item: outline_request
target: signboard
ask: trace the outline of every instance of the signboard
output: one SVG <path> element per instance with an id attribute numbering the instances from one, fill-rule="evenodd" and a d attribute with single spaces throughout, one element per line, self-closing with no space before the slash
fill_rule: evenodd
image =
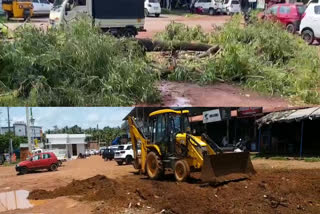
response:
<path id="1" fill-rule="evenodd" d="M 212 110 L 203 112 L 203 123 L 209 123 L 214 122 L 221 121 L 221 117 L 219 109 L 216 109 Z"/>
<path id="2" fill-rule="evenodd" d="M 240 117 L 244 117 L 253 116 L 263 113 L 263 108 L 261 107 L 242 107 L 237 110 L 237 116 Z"/>

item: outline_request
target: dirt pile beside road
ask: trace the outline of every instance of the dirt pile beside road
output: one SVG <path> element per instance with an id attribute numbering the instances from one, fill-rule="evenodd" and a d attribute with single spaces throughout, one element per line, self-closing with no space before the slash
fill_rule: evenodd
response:
<path id="1" fill-rule="evenodd" d="M 66 186 L 58 188 L 52 191 L 48 191 L 39 189 L 33 191 L 29 194 L 28 199 L 38 200 L 41 199 L 50 199 L 62 196 L 75 196 L 81 195 L 87 200 L 104 200 L 114 196 L 116 191 L 116 187 L 117 183 L 113 180 L 109 179 L 102 175 L 96 175 L 96 176 L 83 180 L 74 180 Z"/>
<path id="2" fill-rule="evenodd" d="M 223 185 L 214 187 L 201 185 L 197 180 L 181 183 L 176 183 L 172 177 L 168 176 L 163 181 L 153 181 L 141 176 L 133 175 L 129 175 L 118 180 L 112 180 L 100 175 L 84 180 L 74 181 L 66 186 L 53 191 L 37 190 L 32 192 L 29 198 L 34 199 L 54 198 L 64 195 L 78 195 L 77 200 L 97 201 L 101 201 L 94 211 L 97 213 L 124 213 L 129 210 L 129 212 L 152 213 L 166 211 L 162 213 L 181 213 L 185 214 L 192 213 L 320 213 L 320 171 L 316 169 L 314 170 L 262 170 L 247 180 L 237 182 L 233 182 Z"/>

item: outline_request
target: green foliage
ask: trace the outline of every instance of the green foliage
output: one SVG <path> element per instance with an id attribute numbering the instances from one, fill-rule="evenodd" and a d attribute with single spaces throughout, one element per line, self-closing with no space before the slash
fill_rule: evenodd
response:
<path id="1" fill-rule="evenodd" d="M 10 142 L 10 138 L 12 139 L 13 149 L 17 149 L 20 148 L 20 144 L 25 143 L 27 143 L 27 139 L 26 137 L 22 137 L 14 136 L 11 132 L 10 135 L 7 133 L 3 135 L 0 135 L 0 153 L 7 152 L 9 151 Z"/>
<path id="2" fill-rule="evenodd" d="M 157 33 L 155 36 L 155 39 L 168 41 L 177 42 L 184 42 L 182 41 L 188 42 L 195 41 L 204 42 L 208 42 L 208 36 L 202 31 L 201 26 L 191 27 L 189 27 L 183 24 L 179 23 L 171 22 L 170 24 L 166 26 L 166 28 L 164 32 Z"/>
<path id="3" fill-rule="evenodd" d="M 7 95 L 0 98 L 0 104 L 20 105 L 24 104 L 36 106 L 75 106 L 106 105 L 110 106 L 129 105 L 141 102 L 153 102 L 158 101 L 159 95 L 153 85 L 156 76 L 149 71 L 146 63 L 144 54 L 137 42 L 127 39 L 117 39 L 107 34 L 103 34 L 97 29 L 92 27 L 88 20 L 83 19 L 66 28 L 60 29 L 51 29 L 46 32 L 29 26 L 22 28 L 15 33 L 15 38 L 13 42 L 0 43 L 0 93 Z"/>
<path id="4" fill-rule="evenodd" d="M 319 59 L 317 48 L 306 45 L 302 39 L 285 31 L 281 25 L 276 23 L 255 19 L 253 19 L 253 23 L 247 26 L 241 25 L 242 17 L 239 15 L 233 17 L 231 21 L 215 33 L 209 34 L 203 33 L 200 29 L 187 27 L 182 24 L 171 23 L 163 33 L 159 33 L 156 37 L 170 41 L 207 42 L 210 44 L 218 45 L 221 49 L 219 54 L 208 58 L 199 65 L 199 59 L 195 58 L 192 62 L 179 62 L 177 73 L 169 76 L 171 80 L 191 80 L 207 84 L 215 82 L 218 79 L 235 82 L 247 87 L 267 94 L 284 96 L 301 102 L 316 104 L 320 104 L 320 97 L 318 92 L 320 84 Z M 192 69 L 196 66 L 203 71 L 201 76 Z M 181 78 L 181 71 L 189 71 L 182 74 L 183 78 Z"/>

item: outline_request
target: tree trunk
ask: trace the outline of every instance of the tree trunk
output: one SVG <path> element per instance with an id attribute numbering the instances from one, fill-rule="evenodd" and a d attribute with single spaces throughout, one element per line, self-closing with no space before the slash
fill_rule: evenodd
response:
<path id="1" fill-rule="evenodd" d="M 156 40 L 146 39 L 137 39 L 138 43 L 142 46 L 144 47 L 145 51 L 150 52 L 171 51 L 209 51 L 210 53 L 214 53 L 218 51 L 220 47 L 216 46 L 212 46 L 207 44 L 199 43 L 179 42 L 170 43 L 168 42 Z"/>

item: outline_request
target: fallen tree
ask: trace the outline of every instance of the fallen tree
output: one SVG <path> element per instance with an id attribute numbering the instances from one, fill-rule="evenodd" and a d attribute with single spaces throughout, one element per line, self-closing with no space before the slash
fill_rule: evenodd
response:
<path id="1" fill-rule="evenodd" d="M 140 45 L 144 48 L 145 51 L 149 52 L 153 52 L 174 51 L 204 51 L 202 52 L 211 51 L 209 52 L 214 53 L 219 50 L 219 46 L 214 46 L 207 44 L 200 43 L 184 42 L 172 42 L 156 40 L 148 39 L 136 39 Z"/>

